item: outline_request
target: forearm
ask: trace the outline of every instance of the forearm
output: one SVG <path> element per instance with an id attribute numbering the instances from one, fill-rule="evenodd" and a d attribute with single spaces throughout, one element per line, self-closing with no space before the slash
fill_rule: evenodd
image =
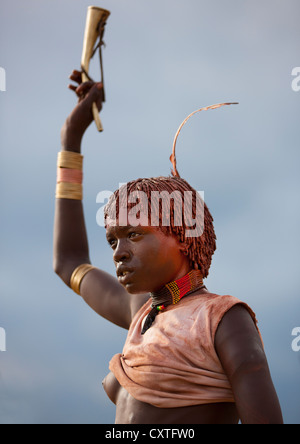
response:
<path id="1" fill-rule="evenodd" d="M 81 153 L 81 142 L 86 130 L 93 120 L 91 109 L 92 103 L 96 102 L 99 110 L 101 109 L 101 104 L 103 88 L 101 84 L 95 84 L 92 82 L 81 83 L 81 72 L 73 71 L 70 79 L 79 83 L 78 88 L 71 87 L 76 93 L 79 98 L 79 102 L 66 120 L 61 131 L 61 151 L 67 151 L 78 154 L 74 156 L 64 155 L 58 166 L 61 178 L 59 188 L 64 191 L 57 193 L 55 210 L 54 233 L 54 270 L 62 279 L 68 285 L 70 285 L 70 278 L 75 268 L 82 263 L 90 263 L 89 254 L 89 250 L 82 203 L 81 200 L 81 183 L 82 179 L 81 172 L 77 170 L 82 168 L 82 158 L 77 155 Z M 61 171 L 61 168 L 69 169 L 69 171 Z M 75 182 L 75 191 L 73 194 L 74 186 Z"/>
<path id="2" fill-rule="evenodd" d="M 54 270 L 62 279 L 69 286 L 71 274 L 78 264 L 83 263 L 89 263 L 89 251 L 82 201 L 65 198 L 57 198 L 55 208 L 54 233 Z M 82 136 L 76 135 L 76 132 L 69 129 L 67 121 L 62 130 L 62 151 L 70 151 L 80 153 L 81 142 Z"/>
<path id="3" fill-rule="evenodd" d="M 82 263 L 90 263 L 89 254 L 89 250 L 83 210 L 82 202 L 74 200 L 64 199 L 56 199 L 55 211 L 54 234 L 54 270 L 68 286 L 69 284 L 71 275 L 76 266 Z"/>

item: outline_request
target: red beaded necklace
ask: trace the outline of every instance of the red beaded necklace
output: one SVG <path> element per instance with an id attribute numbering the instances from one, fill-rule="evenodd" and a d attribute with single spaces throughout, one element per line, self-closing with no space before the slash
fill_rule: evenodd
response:
<path id="1" fill-rule="evenodd" d="M 152 298 L 152 308 L 145 320 L 143 328 L 141 333 L 142 335 L 150 328 L 156 317 L 158 313 L 166 309 L 167 305 L 174 305 L 178 303 L 183 297 L 204 287 L 203 283 L 203 279 L 201 274 L 199 270 L 191 270 L 188 274 L 181 278 L 175 281 L 173 281 L 167 284 L 162 288 L 159 291 L 150 293 Z"/>

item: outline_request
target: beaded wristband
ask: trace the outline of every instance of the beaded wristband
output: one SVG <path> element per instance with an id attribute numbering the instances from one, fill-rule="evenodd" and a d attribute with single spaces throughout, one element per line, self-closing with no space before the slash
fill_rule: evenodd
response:
<path id="1" fill-rule="evenodd" d="M 83 156 L 81 154 L 70 151 L 62 151 L 58 153 L 57 164 L 57 179 L 56 194 L 56 198 L 76 200 L 82 200 L 83 196 L 82 181 Z"/>
<path id="2" fill-rule="evenodd" d="M 62 151 L 58 153 L 57 166 L 61 168 L 67 168 L 71 169 L 82 170 L 83 164 L 83 157 L 81 154 L 69 151 Z"/>
<path id="3" fill-rule="evenodd" d="M 73 291 L 79 295 L 80 295 L 80 286 L 83 279 L 88 272 L 95 268 L 95 267 L 90 264 L 82 264 L 76 268 L 72 274 L 70 281 L 70 285 Z"/>
<path id="4" fill-rule="evenodd" d="M 64 168 L 58 167 L 57 170 L 57 183 L 63 182 L 77 184 L 82 184 L 83 178 L 83 173 L 81 170 Z"/>
<path id="5" fill-rule="evenodd" d="M 82 200 L 83 198 L 83 188 L 81 184 L 61 182 L 57 184 L 56 189 L 56 198 L 65 199 L 78 200 Z"/>

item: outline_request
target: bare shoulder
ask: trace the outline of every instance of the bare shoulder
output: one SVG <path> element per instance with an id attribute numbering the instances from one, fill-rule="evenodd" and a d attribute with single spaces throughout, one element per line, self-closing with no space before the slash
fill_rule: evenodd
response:
<path id="1" fill-rule="evenodd" d="M 228 310 L 223 317 L 218 327 L 216 335 L 216 340 L 220 339 L 226 333 L 230 334 L 241 333 L 254 334 L 258 334 L 258 330 L 254 320 L 246 306 L 242 303 L 237 303 Z"/>
<path id="2" fill-rule="evenodd" d="M 258 362 L 266 362 L 266 359 L 261 338 L 257 327 L 251 315 L 245 306 L 241 304 L 236 304 L 223 317 L 218 327 L 215 338 L 215 347 L 222 364 L 226 369 L 229 374 L 233 372 L 238 368 L 245 363 L 249 363 L 249 359 Z"/>

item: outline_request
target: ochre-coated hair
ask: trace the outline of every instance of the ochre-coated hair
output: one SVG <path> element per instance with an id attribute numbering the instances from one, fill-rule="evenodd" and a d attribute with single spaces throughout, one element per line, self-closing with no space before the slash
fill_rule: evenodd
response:
<path id="1" fill-rule="evenodd" d="M 216 237 L 213 224 L 213 219 L 205 203 L 196 191 L 181 177 L 177 169 L 176 152 L 176 145 L 178 137 L 183 127 L 193 115 L 202 111 L 213 110 L 229 105 L 236 105 L 236 102 L 226 102 L 198 109 L 186 117 L 178 129 L 174 139 L 172 153 L 170 158 L 173 168 L 171 172 L 172 176 L 142 179 L 137 179 L 126 184 L 114 192 L 104 210 L 105 226 L 120 220 L 120 209 L 126 208 L 126 224 L 130 211 L 134 208 L 136 217 L 140 214 L 140 224 L 145 221 L 152 226 L 155 226 L 166 234 L 176 236 L 179 242 L 184 244 L 185 252 L 189 259 L 191 269 L 197 269 L 201 271 L 203 278 L 208 276 L 213 254 L 216 249 Z M 152 198 L 155 192 L 161 195 L 165 192 L 169 198 L 169 211 L 165 215 L 162 201 Z M 192 237 L 188 233 L 195 223 L 201 226 L 200 234 Z M 186 205 L 185 192 L 192 192 L 193 197 Z M 182 216 L 177 218 L 180 210 Z M 140 204 L 135 202 L 140 198 Z M 133 199 L 128 200 L 129 194 Z M 153 225 L 153 216 L 156 223 Z M 138 206 L 141 211 L 136 211 Z M 199 216 L 199 206 L 201 210 Z M 186 213 L 190 214 L 187 218 Z"/>
<path id="2" fill-rule="evenodd" d="M 201 271 L 203 278 L 208 276 L 213 254 L 216 249 L 216 237 L 213 224 L 213 219 L 208 208 L 195 189 L 190 186 L 188 182 L 178 176 L 169 177 L 144 178 L 128 182 L 116 191 L 111 197 L 104 211 L 105 226 L 110 225 L 109 221 L 119 219 L 120 206 L 125 204 L 128 212 L 138 205 L 136 202 L 128 201 L 128 196 L 139 196 L 139 192 L 143 192 L 147 198 L 146 202 L 147 208 L 143 208 L 143 204 L 139 206 L 142 212 L 146 210 L 149 225 L 153 225 L 153 212 L 155 212 L 157 217 L 157 228 L 168 235 L 175 235 L 180 243 L 184 243 L 186 254 L 189 259 L 191 269 L 197 269 Z M 155 207 L 153 196 L 153 192 L 166 192 L 170 195 L 176 191 L 180 199 L 170 199 L 170 216 L 169 223 L 165 226 L 163 209 L 161 200 Z M 195 221 L 199 216 L 201 219 L 198 223 L 202 224 L 201 235 L 195 237 L 191 236 L 187 236 L 187 230 L 195 225 Z M 190 202 L 192 210 L 191 215 L 192 219 L 185 217 L 188 212 L 185 208 L 186 201 L 184 199 L 188 191 L 192 197 Z M 178 219 L 178 205 L 181 203 L 180 209 L 182 217 L 182 223 L 176 222 L 176 213 Z M 199 214 L 199 201 L 202 208 L 201 214 Z"/>

